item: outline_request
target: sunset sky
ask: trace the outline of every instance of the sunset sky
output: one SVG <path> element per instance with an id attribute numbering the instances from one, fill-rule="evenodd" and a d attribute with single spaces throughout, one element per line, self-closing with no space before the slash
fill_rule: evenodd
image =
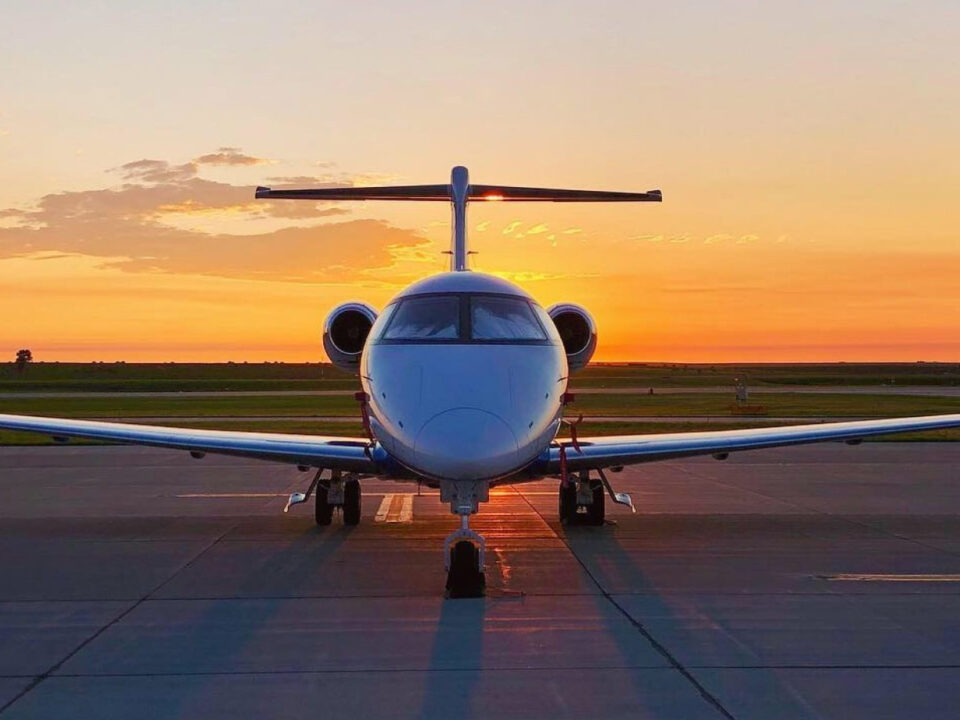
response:
<path id="1" fill-rule="evenodd" d="M 690 361 L 960 360 L 960 3 L 950 2 L 449 2 L 59 2 L 5 3 L 0 10 L 0 359 L 28 346 L 38 360 L 320 360 L 322 318 L 338 303 L 359 298 L 381 308 L 404 284 L 446 268 L 450 212 L 444 204 L 254 202 L 253 187 L 447 182 L 451 165 L 465 164 L 475 182 L 621 190 L 663 189 L 662 205 L 474 204 L 469 217 L 474 268 L 516 280 L 543 303 L 580 302 L 593 312 L 601 329 L 597 360 Z"/>

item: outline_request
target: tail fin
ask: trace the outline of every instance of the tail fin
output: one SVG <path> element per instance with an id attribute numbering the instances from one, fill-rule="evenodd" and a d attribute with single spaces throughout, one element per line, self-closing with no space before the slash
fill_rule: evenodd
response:
<path id="1" fill-rule="evenodd" d="M 379 200 L 447 201 L 452 203 L 453 215 L 452 250 L 451 270 L 467 270 L 466 225 L 466 206 L 469 201 L 549 202 L 662 202 L 661 190 L 637 192 L 598 191 L 469 184 L 467 168 L 460 166 L 452 168 L 450 185 L 423 185 L 380 187 L 356 187 L 278 190 L 265 187 L 256 187 L 256 199 L 298 199 L 320 201 Z"/>

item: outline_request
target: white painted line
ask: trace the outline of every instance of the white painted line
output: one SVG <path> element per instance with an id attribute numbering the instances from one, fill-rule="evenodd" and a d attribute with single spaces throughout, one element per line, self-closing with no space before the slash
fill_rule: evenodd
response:
<path id="1" fill-rule="evenodd" d="M 407 523 L 412 522 L 413 510 L 413 494 L 400 494 L 392 493 L 384 495 L 375 517 L 375 522 L 394 523 Z"/>
<path id="2" fill-rule="evenodd" d="M 394 523 L 398 522 L 400 513 L 403 503 L 403 496 L 396 493 L 393 497 L 387 517 L 386 522 L 390 523 Z"/>
<path id="3" fill-rule="evenodd" d="M 288 497 L 290 493 L 283 492 L 277 493 L 250 492 L 248 493 L 186 493 L 174 495 L 175 498 L 190 499 L 231 499 L 254 498 Z M 374 492 L 364 492 L 363 495 L 374 497 L 384 495 L 384 493 Z"/>
<path id="4" fill-rule="evenodd" d="M 491 491 L 491 496 L 508 496 L 516 494 L 521 496 L 530 497 L 538 496 L 551 497 L 557 497 L 559 491 L 533 491 L 517 490 L 516 493 L 509 491 Z"/>
<path id="5" fill-rule="evenodd" d="M 947 583 L 960 582 L 960 574 L 887 574 L 865 573 L 846 573 L 833 575 L 823 575 L 818 576 L 829 581 L 888 582 L 943 582 Z"/>
<path id="6" fill-rule="evenodd" d="M 404 494 L 398 521 L 402 523 L 408 523 L 412 522 L 413 514 L 413 494 Z"/>
<path id="7" fill-rule="evenodd" d="M 384 495 L 375 517 L 375 522 L 384 522 L 391 506 L 394 494 L 390 493 Z"/>
<path id="8" fill-rule="evenodd" d="M 176 498 L 203 499 L 223 499 L 246 498 L 259 498 L 282 497 L 287 497 L 289 493 L 187 493 L 175 495 Z"/>

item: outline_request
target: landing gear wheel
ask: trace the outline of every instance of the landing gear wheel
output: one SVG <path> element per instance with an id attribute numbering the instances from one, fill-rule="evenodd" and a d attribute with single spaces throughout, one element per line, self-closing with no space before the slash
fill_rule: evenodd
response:
<path id="1" fill-rule="evenodd" d="M 574 523 L 577 519 L 577 491 L 576 484 L 572 482 L 565 485 L 561 482 L 558 493 L 559 503 L 559 518 L 562 524 L 568 525 Z"/>
<path id="2" fill-rule="evenodd" d="M 317 484 L 315 491 L 315 521 L 318 526 L 327 526 L 331 524 L 334 507 L 328 501 L 328 487 L 321 482 Z"/>
<path id="3" fill-rule="evenodd" d="M 342 509 L 344 525 L 355 526 L 359 524 L 361 515 L 361 489 L 359 481 L 355 480 L 344 482 L 343 492 L 344 496 Z"/>
<path id="4" fill-rule="evenodd" d="M 485 576 L 480 567 L 480 559 L 479 550 L 470 541 L 462 540 L 457 542 L 451 551 L 450 564 L 446 585 L 447 594 L 448 598 L 474 598 L 483 596 L 485 587 Z"/>
<path id="5" fill-rule="evenodd" d="M 585 518 L 587 524 L 595 526 L 602 526 L 605 521 L 605 489 L 601 482 L 595 481 L 591 481 L 592 499 L 592 503 L 586 508 L 587 512 Z"/>

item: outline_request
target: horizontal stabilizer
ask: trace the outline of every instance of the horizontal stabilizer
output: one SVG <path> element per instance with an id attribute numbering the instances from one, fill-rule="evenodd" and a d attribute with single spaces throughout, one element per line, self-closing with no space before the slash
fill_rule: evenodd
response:
<path id="1" fill-rule="evenodd" d="M 485 185 L 470 185 L 468 197 L 472 200 L 494 201 L 607 202 L 662 202 L 661 190 L 652 190 L 644 192 L 628 192 L 558 189 Z"/>
<path id="2" fill-rule="evenodd" d="M 321 201 L 378 200 L 453 201 L 452 185 L 414 185 L 409 186 L 324 188 L 310 189 L 286 189 L 276 190 L 266 187 L 256 187 L 256 199 L 297 199 Z M 652 190 L 645 192 L 627 192 L 557 189 L 487 185 L 469 185 L 466 199 L 477 201 L 592 202 L 659 202 L 663 199 L 660 190 Z"/>
<path id="3" fill-rule="evenodd" d="M 394 186 L 388 187 L 344 187 L 309 189 L 290 189 L 276 190 L 266 187 L 257 187 L 255 197 L 259 199 L 299 199 L 325 201 L 352 200 L 392 200 L 451 201 L 450 185 L 435 185 Z"/>
<path id="4" fill-rule="evenodd" d="M 333 187 L 309 189 L 284 189 L 274 190 L 268 187 L 256 187 L 256 199 L 292 199 L 320 201 L 383 200 L 444 201 L 451 202 L 453 213 L 451 251 L 451 271 L 467 270 L 466 211 L 469 201 L 552 202 L 662 202 L 661 190 L 639 192 L 601 191 L 470 184 L 467 167 L 457 166 L 451 170 L 451 184 L 374 187 Z"/>

